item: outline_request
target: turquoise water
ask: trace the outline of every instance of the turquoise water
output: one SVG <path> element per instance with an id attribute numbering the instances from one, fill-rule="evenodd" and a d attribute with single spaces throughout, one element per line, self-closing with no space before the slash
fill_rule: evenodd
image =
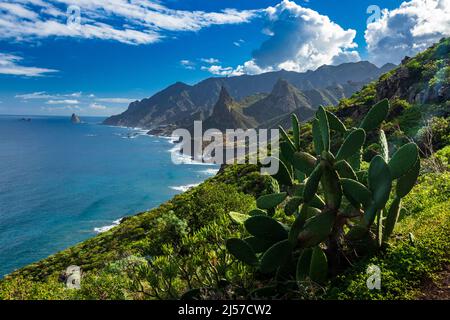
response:
<path id="1" fill-rule="evenodd" d="M 22 116 L 0 116 L 0 277 L 18 268 L 45 257 L 95 235 L 111 226 L 121 218 L 156 206 L 184 190 L 189 185 L 196 184 L 213 175 L 216 170 L 215 166 L 192 164 L 175 165 L 171 161 L 170 149 L 174 147 L 169 139 L 148 136 L 140 130 L 100 125 L 102 118 L 82 118 L 84 123 L 77 125 L 71 124 L 69 117 L 30 117 L 32 121 L 21 121 Z"/>

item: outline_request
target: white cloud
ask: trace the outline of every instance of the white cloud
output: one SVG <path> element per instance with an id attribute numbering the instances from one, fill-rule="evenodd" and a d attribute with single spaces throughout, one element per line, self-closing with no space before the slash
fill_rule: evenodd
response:
<path id="1" fill-rule="evenodd" d="M 103 110 L 107 109 L 107 107 L 103 105 L 95 103 L 93 103 L 89 105 L 89 108 L 97 110 Z"/>
<path id="2" fill-rule="evenodd" d="M 45 91 L 35 92 L 15 95 L 15 98 L 22 100 L 18 102 L 26 103 L 21 107 L 30 108 L 39 107 L 42 112 L 54 115 L 66 115 L 75 112 L 78 114 L 89 115 L 103 116 L 121 113 L 125 110 L 127 105 L 135 99 L 115 97 L 98 98 L 93 94 L 83 94 L 82 92 L 64 93 L 49 93 Z M 114 105 L 110 106 L 102 103 L 110 103 Z M 44 107 L 41 103 L 45 103 Z M 32 109 L 27 109 L 32 111 Z"/>
<path id="3" fill-rule="evenodd" d="M 232 67 L 225 67 L 218 65 L 212 65 L 208 67 L 204 66 L 201 67 L 201 70 L 206 71 L 207 71 L 212 74 L 216 75 L 225 76 L 229 76 L 238 75 Z"/>
<path id="4" fill-rule="evenodd" d="M 19 94 L 14 97 L 17 98 L 24 100 L 30 100 L 41 99 L 59 101 L 62 99 L 67 98 L 78 98 L 82 97 L 82 92 L 77 92 L 66 94 L 52 94 L 48 93 L 45 91 L 41 91 L 39 92 L 27 93 L 23 94 Z M 75 101 L 77 100 L 72 100 Z"/>
<path id="5" fill-rule="evenodd" d="M 37 77 L 45 75 L 45 74 L 57 72 L 57 70 L 45 68 L 25 66 L 21 64 L 23 60 L 23 58 L 19 56 L 5 53 L 0 53 L 0 74 L 1 74 L 30 77 Z"/>
<path id="6" fill-rule="evenodd" d="M 450 0 L 414 0 L 401 3 L 399 8 L 390 11 L 384 9 L 381 19 L 368 25 L 365 35 L 369 57 L 375 64 L 381 65 L 388 62 L 399 63 L 406 55 L 412 56 L 425 49 L 443 37 L 450 36 Z"/>
<path id="7" fill-rule="evenodd" d="M 71 112 L 83 110 L 78 106 L 76 105 L 66 105 L 68 106 L 52 107 L 41 107 L 41 110 L 44 111 L 51 113 L 58 113 L 62 111 L 71 111 Z"/>
<path id="8" fill-rule="evenodd" d="M 355 37 L 357 32 L 351 29 L 345 30 L 337 24 L 330 20 L 328 16 L 321 15 L 315 11 L 301 6 L 292 1 L 284 0 L 277 5 L 266 9 L 268 20 L 265 30 L 272 35 L 253 54 L 253 63 L 263 70 L 275 70 L 284 69 L 294 71 L 304 71 L 316 68 L 325 64 L 332 64 L 337 57 L 348 57 L 350 61 L 359 61 L 359 55 L 347 54 L 349 50 L 356 48 Z"/>
<path id="9" fill-rule="evenodd" d="M 46 102 L 46 104 L 55 105 L 59 105 L 63 104 L 70 105 L 74 105 L 79 104 L 79 101 L 77 100 L 73 100 L 67 99 L 65 100 L 50 100 Z"/>
<path id="10" fill-rule="evenodd" d="M 92 93 L 84 93 L 80 91 L 53 93 L 46 91 L 37 91 L 34 92 L 18 94 L 14 96 L 18 101 L 14 104 L 23 110 L 23 114 L 31 113 L 35 112 L 38 107 L 43 114 L 47 113 L 54 115 L 66 115 L 75 112 L 82 115 L 103 116 L 107 116 L 120 113 L 126 110 L 129 103 L 136 100 L 122 97 L 98 97 Z"/>
<path id="11" fill-rule="evenodd" d="M 24 100 L 39 99 L 49 99 L 54 97 L 54 95 L 47 94 L 47 93 L 43 91 L 41 92 L 36 92 L 23 94 L 17 95 L 16 94 L 15 98 L 19 98 Z"/>
<path id="12" fill-rule="evenodd" d="M 216 12 L 174 10 L 156 0 L 5 0 L 0 0 L 0 39 L 12 39 L 24 41 L 48 37 L 70 37 L 92 39 L 112 40 L 135 45 L 157 42 L 175 32 L 197 31 L 215 25 L 247 23 L 256 17 L 267 19 L 263 32 L 270 37 L 253 53 L 252 59 L 241 64 L 230 71 L 230 67 L 219 66 L 218 60 L 211 57 L 209 62 L 201 60 L 213 68 L 203 67 L 218 75 L 231 74 L 254 73 L 283 69 L 302 71 L 316 68 L 321 65 L 349 61 L 359 61 L 359 55 L 354 49 L 356 45 L 353 40 L 356 32 L 350 29 L 345 30 L 325 16 L 288 0 L 284 0 L 276 6 L 257 10 L 246 10 L 226 9 Z M 81 24 L 66 23 L 70 20 L 65 10 L 72 5 L 78 6 L 80 10 Z M 183 59 L 180 64 L 187 69 L 195 69 L 195 63 Z M 50 72 L 54 70 L 38 68 L 35 72 Z M 240 46 L 246 41 L 239 39 L 233 45 Z"/>
<path id="13" fill-rule="evenodd" d="M 136 100 L 137 99 L 121 98 L 97 98 L 96 101 L 100 102 L 113 103 L 124 104 L 128 104 Z"/>
<path id="14" fill-rule="evenodd" d="M 98 98 L 93 94 L 88 94 L 84 95 L 82 92 L 64 93 L 57 93 L 51 94 L 44 91 L 37 92 L 21 94 L 16 95 L 15 98 L 20 99 L 24 101 L 33 100 L 47 100 L 45 103 L 49 105 L 70 105 L 79 107 L 80 105 L 85 106 L 91 107 L 93 109 L 105 109 L 106 107 L 101 104 L 95 102 L 121 104 L 129 104 L 137 99 L 124 98 L 118 97 L 110 97 Z"/>
<path id="15" fill-rule="evenodd" d="M 334 65 L 338 65 L 344 63 L 360 61 L 360 57 L 358 52 L 354 50 L 352 51 L 345 51 L 341 52 L 337 55 L 333 57 L 331 64 Z"/>
<path id="16" fill-rule="evenodd" d="M 194 70 L 195 68 L 195 63 L 189 60 L 185 59 L 180 61 L 180 65 L 184 67 L 186 69 L 190 70 Z"/>
<path id="17" fill-rule="evenodd" d="M 159 41 L 166 36 L 166 32 L 195 31 L 214 25 L 246 23 L 256 16 L 257 11 L 228 9 L 216 12 L 174 10 L 163 5 L 158 1 L 130 0 L 50 0 L 46 1 L 36 0 L 5 0 L 0 2 L 0 38 L 7 39 L 13 38 L 20 41 L 37 38 L 54 37 L 71 37 L 93 39 L 113 40 L 129 44 L 146 44 Z M 68 16 L 65 10 L 72 5 L 78 6 L 80 10 L 81 24 L 67 24 Z"/>
<path id="18" fill-rule="evenodd" d="M 234 41 L 233 44 L 238 47 L 239 47 L 246 42 L 242 39 L 237 40 L 239 41 Z"/>
<path id="19" fill-rule="evenodd" d="M 208 64 L 215 64 L 220 63 L 220 60 L 213 58 L 203 58 L 199 59 L 203 62 L 204 62 Z"/>
<path id="20" fill-rule="evenodd" d="M 241 65 L 240 65 L 234 69 L 233 74 L 236 75 L 251 74 L 249 75 L 259 74 L 265 72 L 273 71 L 275 69 L 270 67 L 268 68 L 263 69 L 256 64 L 254 60 L 250 60 Z"/>
<path id="21" fill-rule="evenodd" d="M 338 64 L 345 62 L 355 62 L 361 59 L 356 49 L 357 45 L 354 41 L 357 31 L 350 29 L 346 30 L 336 23 L 330 20 L 328 16 L 322 15 L 315 11 L 301 6 L 292 1 L 284 0 L 275 6 L 265 9 L 263 15 L 266 20 L 266 24 L 262 31 L 268 38 L 258 49 L 253 51 L 251 59 L 239 65 L 232 70 L 228 67 L 214 66 L 214 68 L 202 68 L 214 74 L 225 75 L 255 74 L 283 69 L 291 71 L 303 72 L 309 70 L 314 70 L 323 65 Z M 243 40 L 239 40 L 233 44 L 239 47 Z"/>
<path id="22" fill-rule="evenodd" d="M 75 92 L 71 94 L 68 95 L 71 97 L 81 97 L 82 96 L 82 92 Z"/>
<path id="23" fill-rule="evenodd" d="M 31 19 L 35 19 L 39 16 L 36 13 L 19 4 L 15 3 L 0 2 L 0 10 L 1 10 L 15 16 L 20 18 Z"/>

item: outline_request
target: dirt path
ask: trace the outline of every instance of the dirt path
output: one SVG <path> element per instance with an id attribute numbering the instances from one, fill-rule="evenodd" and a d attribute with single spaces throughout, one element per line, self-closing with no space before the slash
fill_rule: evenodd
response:
<path id="1" fill-rule="evenodd" d="M 443 271 L 438 273 L 438 279 L 435 281 L 428 280 L 424 285 L 421 293 L 418 297 L 418 299 L 425 300 L 450 300 L 450 265 L 446 265 Z"/>

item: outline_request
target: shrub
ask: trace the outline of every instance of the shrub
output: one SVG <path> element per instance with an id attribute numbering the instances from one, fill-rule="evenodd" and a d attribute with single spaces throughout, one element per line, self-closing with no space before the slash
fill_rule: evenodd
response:
<path id="1" fill-rule="evenodd" d="M 56 278 L 51 278 L 44 282 L 38 282 L 22 276 L 11 278 L 7 278 L 2 281 L 0 288 L 0 300 L 46 300 L 69 299 L 73 298 L 74 290 L 67 289 L 63 283 L 56 280 Z"/>
<path id="2" fill-rule="evenodd" d="M 423 67 L 419 61 L 415 60 L 410 60 L 406 65 L 406 66 L 408 69 L 408 70 L 412 76 L 419 76 L 422 74 L 423 68 Z"/>
<path id="3" fill-rule="evenodd" d="M 254 198 L 239 191 L 231 185 L 223 183 L 214 183 L 212 184 L 204 184 L 197 187 L 190 193 L 183 194 L 173 199 L 173 211 L 180 217 L 186 220 L 189 226 L 192 230 L 196 230 L 224 214 L 230 211 L 234 210 L 238 211 L 242 209 L 248 209 L 254 202 Z"/>
<path id="4" fill-rule="evenodd" d="M 411 108 L 411 104 L 407 101 L 403 99 L 401 99 L 395 98 L 391 103 L 391 107 L 389 112 L 388 119 L 393 119 L 397 117 L 405 111 Z"/>
<path id="5" fill-rule="evenodd" d="M 413 215 L 435 205 L 437 203 L 441 203 L 447 201 L 450 197 L 450 173 L 437 174 L 433 173 L 422 176 L 418 179 L 419 183 L 411 192 L 408 196 L 405 197 L 403 203 L 406 209 L 406 213 Z"/>
<path id="6" fill-rule="evenodd" d="M 433 135 L 433 144 L 435 148 L 435 150 L 439 150 L 445 146 L 450 144 L 450 122 L 448 119 L 441 117 L 433 117 L 430 124 Z"/>
<path id="7" fill-rule="evenodd" d="M 83 276 L 81 280 L 81 288 L 77 290 L 73 290 L 76 298 L 90 300 L 125 300 L 128 298 L 127 291 L 130 285 L 128 278 L 123 273 L 109 272 L 106 269 L 98 272 L 91 272 Z"/>
<path id="8" fill-rule="evenodd" d="M 446 169 L 450 171 L 450 145 L 447 146 L 437 152 L 436 153 L 435 155 L 436 157 Z"/>

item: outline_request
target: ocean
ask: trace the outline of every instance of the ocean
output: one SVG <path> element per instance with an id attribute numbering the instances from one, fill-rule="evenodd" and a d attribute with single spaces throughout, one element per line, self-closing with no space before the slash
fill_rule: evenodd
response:
<path id="1" fill-rule="evenodd" d="M 120 218 L 153 208 L 181 192 L 215 174 L 218 166 L 193 163 L 178 165 L 172 163 L 170 150 L 175 146 L 169 138 L 149 136 L 142 130 L 101 125 L 103 118 L 82 117 L 83 124 L 72 124 L 69 117 L 50 117 L 32 116 L 30 121 L 24 121 L 22 116 L 0 116 L 0 278 L 18 268 L 39 260 L 109 229 L 119 222 Z"/>

